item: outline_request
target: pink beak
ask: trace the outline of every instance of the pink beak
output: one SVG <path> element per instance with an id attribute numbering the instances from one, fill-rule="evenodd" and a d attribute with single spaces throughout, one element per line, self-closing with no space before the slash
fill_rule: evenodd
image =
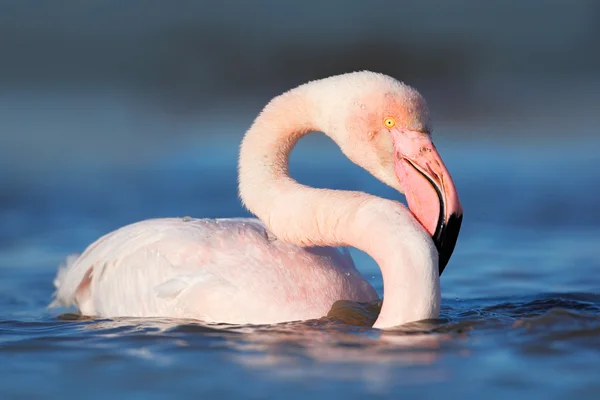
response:
<path id="1" fill-rule="evenodd" d="M 455 186 L 449 173 L 431 140 L 429 135 L 421 132 L 407 131 L 400 131 L 395 129 L 391 131 L 397 157 L 395 164 L 395 172 L 404 190 L 408 205 L 410 209 L 421 224 L 431 235 L 439 253 L 439 271 L 441 275 L 452 254 L 459 235 L 463 212 Z"/>

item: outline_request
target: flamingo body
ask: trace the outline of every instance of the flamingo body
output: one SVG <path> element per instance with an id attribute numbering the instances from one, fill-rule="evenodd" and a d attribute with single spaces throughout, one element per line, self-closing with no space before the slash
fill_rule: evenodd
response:
<path id="1" fill-rule="evenodd" d="M 354 247 L 369 254 L 381 269 L 384 287 L 384 301 L 374 327 L 389 328 L 411 321 L 438 317 L 440 308 L 440 276 L 454 249 L 462 219 L 462 208 L 452 179 L 432 141 L 430 119 L 426 102 L 416 90 L 386 75 L 363 71 L 331 77 L 301 85 L 272 99 L 263 109 L 245 135 L 241 145 L 238 164 L 239 192 L 242 203 L 259 219 L 162 219 L 145 221 L 124 227 L 97 240 L 81 256 L 70 259 L 57 275 L 55 305 L 74 306 L 83 314 L 107 317 L 158 317 L 191 318 L 207 322 L 261 324 L 325 317 L 336 300 L 369 301 L 378 299 L 376 292 L 358 273 L 348 253 L 337 251 L 337 247 Z M 336 142 L 347 157 L 382 182 L 406 195 L 408 209 L 400 203 L 359 192 L 311 188 L 300 184 L 289 175 L 288 160 L 293 147 L 301 137 L 313 131 L 323 132 Z"/>
<path id="2" fill-rule="evenodd" d="M 256 219 L 209 219 L 172 218 L 148 220 L 126 226 L 106 235 L 90 245 L 82 255 L 63 266 L 56 280 L 58 303 L 63 306 L 76 306 L 84 315 L 111 316 L 193 318 L 207 322 L 250 323 L 275 323 L 284 321 L 313 319 L 326 315 L 336 300 L 349 300 L 363 302 L 379 299 L 376 290 L 357 272 L 349 252 L 332 247 L 313 247 L 305 248 L 282 242 L 266 229 L 263 223 Z"/>

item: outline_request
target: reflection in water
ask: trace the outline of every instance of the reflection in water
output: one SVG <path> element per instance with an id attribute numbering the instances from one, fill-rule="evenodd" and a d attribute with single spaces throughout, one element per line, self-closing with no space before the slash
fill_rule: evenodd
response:
<path id="1" fill-rule="evenodd" d="M 443 359 L 470 357 L 474 343 L 484 339 L 487 333 L 502 332 L 501 340 L 524 354 L 553 354 L 568 342 L 575 352 L 579 346 L 600 349 L 600 296 L 591 294 L 554 294 L 528 298 L 457 302 L 446 302 L 439 320 L 415 322 L 387 331 L 371 329 L 366 322 L 376 319 L 379 304 L 337 303 L 327 317 L 318 320 L 259 326 L 242 326 L 219 324 L 204 324 L 198 321 L 188 320 L 123 318 L 111 320 L 96 320 L 71 314 L 59 315 L 59 320 L 75 323 L 80 333 L 88 338 L 94 337 L 93 346 L 100 346 L 108 350 L 117 348 L 120 355 L 149 361 L 158 366 L 174 365 L 183 354 L 191 355 L 209 350 L 221 352 L 223 358 L 271 381 L 310 382 L 314 380 L 330 380 L 362 383 L 369 393 L 388 392 L 391 387 L 406 384 L 447 382 L 453 379 L 452 366 Z"/>
<path id="2" fill-rule="evenodd" d="M 176 339 L 170 342 L 172 346 L 193 348 L 198 336 L 207 336 L 220 339 L 214 346 L 230 350 L 228 359 L 255 372 L 264 372 L 272 379 L 287 379 L 298 380 L 323 377 L 339 380 L 362 381 L 373 391 L 383 391 L 391 384 L 399 384 L 403 381 L 414 383 L 418 381 L 439 381 L 448 378 L 448 372 L 440 368 L 419 369 L 414 367 L 432 365 L 439 359 L 442 343 L 451 341 L 453 334 L 432 332 L 440 324 L 434 321 L 416 322 L 390 331 L 380 331 L 368 327 L 376 318 L 381 306 L 381 302 L 367 303 L 356 303 L 346 301 L 336 303 L 327 317 L 318 320 L 259 326 L 242 326 L 219 324 L 206 324 L 190 320 L 121 318 L 110 320 L 97 320 L 87 317 L 81 317 L 83 330 L 90 330 L 106 338 L 117 338 L 122 335 L 130 336 L 148 335 Z M 160 364 L 169 364 L 168 351 L 153 350 L 151 345 L 126 352 L 128 356 L 151 360 Z M 392 371 L 399 367 L 413 367 L 400 377 Z M 63 320 L 79 320 L 79 316 L 75 314 L 64 314 L 58 317 Z M 360 322 L 353 325 L 349 321 Z"/>
<path id="3" fill-rule="evenodd" d="M 207 324 L 191 320 L 123 318 L 97 319 L 70 314 L 28 322 L 16 320 L 0 321 L 0 354 L 19 355 L 2 372 L 18 371 L 20 360 L 28 365 L 62 365 L 55 380 L 72 386 L 72 390 L 84 390 L 91 386 L 97 391 L 106 391 L 105 382 L 115 382 L 149 393 L 155 388 L 163 388 L 163 394 L 179 390 L 187 397 L 207 387 L 230 388 L 225 390 L 236 398 L 252 393 L 257 395 L 265 391 L 306 390 L 317 387 L 329 394 L 340 393 L 345 397 L 356 395 L 395 395 L 405 392 L 413 398 L 423 392 L 444 393 L 444 385 L 482 390 L 492 388 L 525 387 L 541 380 L 548 385 L 546 377 L 559 369 L 566 373 L 579 365 L 587 368 L 572 379 L 591 382 L 597 378 L 591 376 L 600 348 L 600 294 L 574 293 L 525 297 L 460 300 L 444 299 L 440 319 L 407 324 L 390 331 L 373 330 L 369 325 L 379 310 L 378 304 L 355 304 L 340 301 L 323 319 L 274 325 L 246 326 Z M 548 363 L 548 357 L 559 357 L 560 363 Z"/>
<path id="4" fill-rule="evenodd" d="M 231 341 L 237 352 L 230 357 L 236 362 L 249 368 L 264 372 L 272 379 L 289 379 L 303 381 L 319 378 L 362 382 L 372 391 L 384 391 L 391 384 L 401 384 L 403 380 L 413 383 L 420 381 L 437 381 L 447 378 L 447 373 L 441 368 L 419 368 L 419 366 L 430 366 L 439 359 L 441 342 L 449 336 L 425 333 L 411 334 L 401 331 L 385 333 L 354 329 L 343 331 L 337 325 L 330 330 L 325 322 L 321 328 L 299 324 L 294 324 L 286 329 L 268 330 L 258 335 L 249 335 L 242 341 Z M 411 367 L 401 375 L 397 375 L 397 368 Z"/>

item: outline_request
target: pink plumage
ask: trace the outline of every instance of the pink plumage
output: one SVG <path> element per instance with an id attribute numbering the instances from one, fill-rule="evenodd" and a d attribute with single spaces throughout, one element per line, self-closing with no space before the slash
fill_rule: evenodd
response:
<path id="1" fill-rule="evenodd" d="M 181 218 L 147 220 L 121 228 L 100 238 L 78 257 L 71 257 L 58 271 L 54 305 L 75 306 L 82 314 L 106 317 L 158 317 L 191 318 L 207 322 L 264 324 L 318 318 L 326 315 L 336 300 L 364 302 L 378 299 L 376 291 L 358 272 L 348 252 L 336 246 L 351 246 L 365 251 L 375 259 L 382 271 L 385 299 L 375 327 L 386 328 L 421 319 L 438 317 L 440 305 L 439 276 L 452 252 L 463 214 L 453 182 L 429 136 L 430 123 L 425 101 L 415 90 L 387 76 L 364 71 L 337 76 L 305 84 L 273 99 L 263 110 L 245 136 L 241 146 L 239 164 L 239 184 L 242 201 L 259 219 L 203 219 Z M 363 193 L 310 188 L 297 183 L 288 174 L 288 157 L 296 141 L 310 131 L 322 131 L 331 137 L 351 160 L 385 183 L 408 195 L 410 210 L 399 203 Z"/>

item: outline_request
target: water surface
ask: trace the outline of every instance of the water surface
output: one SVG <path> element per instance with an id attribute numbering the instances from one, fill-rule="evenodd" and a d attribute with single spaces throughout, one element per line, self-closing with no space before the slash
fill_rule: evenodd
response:
<path id="1" fill-rule="evenodd" d="M 143 218 L 191 215 L 195 217 L 246 216 L 236 197 L 235 155 L 238 136 L 215 141 L 201 140 L 186 148 L 130 166 L 99 168 L 74 167 L 52 171 L 39 170 L 21 181 L 5 173 L 0 200 L 0 389 L 1 398 L 68 397 L 104 398 L 120 397 L 145 399 L 212 396 L 256 398 L 364 398 L 368 396 L 438 398 L 450 395 L 495 398 L 518 395 L 539 398 L 597 398 L 600 388 L 600 255 L 598 168 L 591 167 L 594 142 L 575 153 L 559 144 L 543 149 L 525 143 L 517 148 L 500 143 L 455 142 L 440 139 L 438 147 L 456 182 L 465 210 L 463 229 L 454 255 L 442 278 L 443 304 L 440 319 L 415 323 L 385 333 L 367 326 L 377 314 L 377 305 L 340 305 L 340 309 L 319 320 L 269 326 L 204 325 L 195 321 L 78 318 L 64 310 L 47 311 L 56 266 L 70 253 L 80 251 L 101 234 Z M 307 140 L 294 155 L 292 172 L 300 181 L 316 186 L 362 190 L 398 200 L 403 199 L 346 161 L 330 143 Z M 375 263 L 365 254 L 352 250 L 358 268 L 382 295 L 381 275 Z"/>

